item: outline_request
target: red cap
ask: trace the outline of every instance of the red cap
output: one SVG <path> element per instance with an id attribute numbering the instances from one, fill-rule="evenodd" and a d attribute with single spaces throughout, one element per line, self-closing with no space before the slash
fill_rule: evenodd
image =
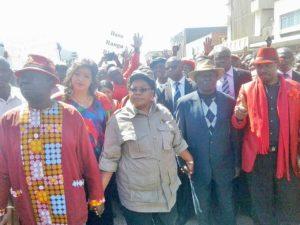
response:
<path id="1" fill-rule="evenodd" d="M 56 81 L 58 84 L 59 80 L 59 79 L 55 71 L 55 66 L 53 62 L 49 59 L 43 56 L 37 55 L 31 55 L 33 54 L 29 55 L 27 61 L 24 66 L 23 69 L 16 71 L 15 74 L 18 77 L 22 76 L 23 73 L 28 71 L 32 71 L 39 72 L 39 73 L 53 77 Z"/>
<path id="2" fill-rule="evenodd" d="M 257 55 L 253 63 L 254 65 L 257 64 L 266 64 L 277 63 L 279 59 L 278 56 L 276 49 L 270 47 L 266 47 L 264 48 L 260 48 L 257 53 Z"/>
<path id="3" fill-rule="evenodd" d="M 184 58 L 181 60 L 183 64 L 186 64 L 191 66 L 192 68 L 192 70 L 194 70 L 196 65 L 195 66 L 195 62 L 193 60 Z"/>

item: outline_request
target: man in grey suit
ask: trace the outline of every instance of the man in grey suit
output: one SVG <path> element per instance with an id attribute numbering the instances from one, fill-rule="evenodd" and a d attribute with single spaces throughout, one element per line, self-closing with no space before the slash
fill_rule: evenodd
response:
<path id="1" fill-rule="evenodd" d="M 238 68 L 232 67 L 232 54 L 229 48 L 222 46 L 217 46 L 213 51 L 213 56 L 214 62 L 216 67 L 224 68 L 224 73 L 221 78 L 217 82 L 216 87 L 218 91 L 225 93 L 236 99 L 238 95 L 240 89 L 243 84 L 248 82 L 252 80 L 250 71 L 245 70 Z M 236 212 L 244 213 L 250 215 L 251 211 L 251 200 L 247 182 L 245 174 L 242 171 L 241 174 L 237 176 L 233 183 L 234 183 L 234 195 L 236 208 Z M 240 130 L 239 137 L 239 145 L 242 145 L 243 136 L 243 132 Z"/>
<path id="2" fill-rule="evenodd" d="M 211 209 L 211 199 L 212 189 L 215 190 L 216 197 L 220 214 L 220 220 L 216 224 L 231 225 L 236 225 L 232 194 L 232 181 L 235 176 L 235 172 L 240 165 L 240 158 L 238 150 L 237 132 L 231 125 L 231 118 L 235 104 L 235 100 L 228 95 L 216 90 L 216 84 L 218 79 L 223 75 L 224 71 L 222 68 L 216 68 L 211 60 L 207 59 L 197 63 L 196 70 L 190 74 L 197 83 L 197 90 L 179 99 L 176 116 L 182 134 L 189 146 L 189 150 L 194 158 L 194 174 L 192 178 L 195 184 L 195 188 L 203 212 L 198 219 L 201 224 L 206 225 L 212 224 L 210 213 Z"/>
<path id="3" fill-rule="evenodd" d="M 248 82 L 252 80 L 250 71 L 245 70 L 238 68 L 233 67 L 232 64 L 232 60 L 231 62 L 232 55 L 230 49 L 224 46 L 217 46 L 213 51 L 213 56 L 214 62 L 216 66 L 224 69 L 224 73 L 220 79 L 217 82 L 216 86 L 218 91 L 224 92 L 225 93 L 236 99 L 238 95 L 241 85 Z"/>
<path id="4" fill-rule="evenodd" d="M 300 73 L 294 70 L 293 71 L 293 67 L 295 62 L 295 58 L 293 53 L 291 49 L 285 47 L 277 49 L 277 53 L 279 58 L 278 69 L 278 73 L 285 77 L 286 79 L 290 79 L 300 82 Z"/>

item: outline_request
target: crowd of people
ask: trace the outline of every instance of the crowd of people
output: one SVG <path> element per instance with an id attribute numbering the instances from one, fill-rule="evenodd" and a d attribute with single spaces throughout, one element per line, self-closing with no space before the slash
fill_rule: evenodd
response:
<path id="1" fill-rule="evenodd" d="M 204 44 L 205 51 L 194 59 L 180 58 L 176 55 L 180 47 L 175 45 L 171 56 L 153 58 L 145 65 L 140 64 L 140 49 L 142 45 L 142 36 L 135 34 L 133 40 L 133 52 L 122 54 L 122 61 L 116 53 L 105 54 L 98 64 L 90 59 L 78 60 L 71 65 L 55 64 L 45 56 L 30 54 L 22 70 L 13 71 L 5 57 L 0 59 L 0 224 L 45 225 L 101 225 L 114 225 L 115 207 L 120 209 L 128 225 L 184 225 L 193 217 L 202 225 L 237 225 L 237 214 L 247 214 L 258 225 L 300 225 L 300 82 L 300 58 L 287 48 L 262 47 L 254 54 L 233 55 L 228 47 L 220 46 L 213 47 L 208 39 Z"/>

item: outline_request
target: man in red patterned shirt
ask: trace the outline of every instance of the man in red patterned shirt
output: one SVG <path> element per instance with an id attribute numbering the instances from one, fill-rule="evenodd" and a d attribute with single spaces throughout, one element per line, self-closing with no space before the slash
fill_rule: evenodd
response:
<path id="1" fill-rule="evenodd" d="M 87 205 L 101 215 L 103 208 L 104 197 L 101 182 L 101 176 L 97 164 L 82 117 L 76 109 L 69 105 L 50 99 L 52 89 L 58 81 L 53 62 L 43 56 L 35 55 L 30 55 L 23 69 L 16 72 L 19 82 L 21 91 L 28 103 L 5 114 L 0 121 L 0 222 L 5 214 L 10 191 L 22 224 L 31 225 L 45 225 L 51 224 L 70 225 L 81 225 L 86 223 L 87 217 Z M 87 203 L 84 188 L 86 182 L 88 189 L 88 201 Z"/>

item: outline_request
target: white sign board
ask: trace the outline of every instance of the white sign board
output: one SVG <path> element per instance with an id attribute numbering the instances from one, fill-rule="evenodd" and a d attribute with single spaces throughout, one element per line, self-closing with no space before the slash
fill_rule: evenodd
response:
<path id="1" fill-rule="evenodd" d="M 105 46 L 104 51 L 109 52 L 121 53 L 125 48 L 125 40 L 124 35 L 119 32 L 113 31 L 112 29 L 109 34 L 105 41 Z"/>

